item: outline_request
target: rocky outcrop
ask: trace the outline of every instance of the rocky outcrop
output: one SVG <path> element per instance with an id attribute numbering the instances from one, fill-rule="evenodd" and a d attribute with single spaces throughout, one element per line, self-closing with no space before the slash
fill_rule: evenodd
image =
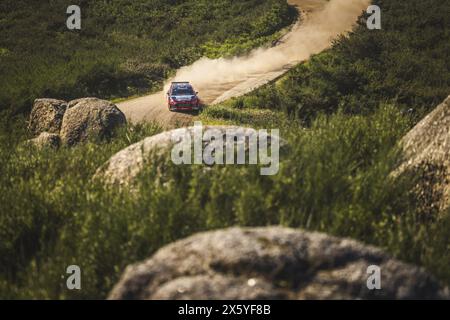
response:
<path id="1" fill-rule="evenodd" d="M 125 116 L 115 105 L 108 101 L 102 100 L 95 98 L 84 98 L 69 102 L 68 107 L 63 119 L 60 135 L 63 143 L 72 146 L 78 143 L 91 139 L 102 139 L 110 137 L 118 127 L 126 124 L 126 120 Z"/>
<path id="2" fill-rule="evenodd" d="M 395 173 L 397 175 L 408 172 L 419 178 L 418 193 L 422 199 L 427 211 L 433 210 L 442 211 L 449 207 L 450 203 L 450 95 L 447 99 L 421 121 L 402 139 L 401 144 L 403 148 L 405 157 L 405 161 Z"/>
<path id="3" fill-rule="evenodd" d="M 194 127 L 188 127 L 167 131 L 162 133 L 145 139 L 124 149 L 112 157 L 97 172 L 95 177 L 103 179 L 106 183 L 120 185 L 128 185 L 132 183 L 142 170 L 144 165 L 151 156 L 155 154 L 162 154 L 169 151 L 176 144 L 188 144 L 187 148 L 193 150 L 192 144 L 194 143 Z M 259 134 L 256 129 L 233 126 L 203 126 L 201 132 L 214 132 L 223 139 L 223 152 L 226 153 L 226 148 L 234 144 L 236 147 L 237 141 L 244 141 L 244 148 L 248 154 L 250 137 L 255 137 Z M 267 135 L 268 147 L 276 139 L 279 144 L 282 148 L 286 148 L 286 143 L 278 137 L 274 135 Z M 216 142 L 203 136 L 203 150 L 208 147 L 213 147 Z M 236 140 L 226 142 L 226 135 L 237 137 Z M 182 139 L 187 136 L 191 137 L 188 139 Z"/>
<path id="4" fill-rule="evenodd" d="M 64 114 L 66 110 L 67 106 L 67 102 L 60 100 L 52 99 L 35 99 L 32 110 L 30 115 L 29 126 L 29 130 L 32 134 L 36 136 L 44 132 L 53 133 L 59 133 L 61 126 Z"/>
<path id="5" fill-rule="evenodd" d="M 61 141 L 59 136 L 60 135 L 52 133 L 44 132 L 37 137 L 27 141 L 31 144 L 39 148 L 52 148 L 56 149 L 60 147 Z"/>
<path id="6" fill-rule="evenodd" d="M 74 100 L 69 102 L 53 99 L 44 98 L 35 100 L 31 113 L 29 123 L 29 131 L 35 136 L 45 133 L 47 133 L 29 141 L 38 145 L 48 142 L 53 145 L 57 140 L 56 136 L 50 136 L 47 134 L 59 134 L 62 143 L 71 146 L 90 139 L 103 139 L 111 136 L 118 127 L 126 124 L 126 120 L 125 116 L 115 105 L 110 102 L 96 98 L 85 98 Z"/>
<path id="7" fill-rule="evenodd" d="M 278 227 L 245 229 L 235 228 L 198 234 L 169 245 L 161 249 L 151 258 L 141 263 L 127 267 L 120 280 L 109 295 L 109 299 L 356 299 L 372 299 L 376 298 L 395 299 L 424 299 L 449 298 L 448 290 L 441 287 L 433 278 L 420 268 L 395 260 L 376 248 L 351 240 L 333 237 L 320 233 Z M 381 271 L 381 290 L 368 290 L 368 267 L 374 265 L 379 266 Z"/>

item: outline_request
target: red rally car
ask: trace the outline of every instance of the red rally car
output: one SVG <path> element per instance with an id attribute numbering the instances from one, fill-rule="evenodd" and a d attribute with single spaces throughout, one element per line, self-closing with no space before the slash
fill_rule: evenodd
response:
<path id="1" fill-rule="evenodd" d="M 200 100 L 198 96 L 198 92 L 195 91 L 192 86 L 189 82 L 172 82 L 169 91 L 167 92 L 168 100 L 168 107 L 170 111 L 184 110 L 189 111 L 198 111 L 201 105 Z"/>

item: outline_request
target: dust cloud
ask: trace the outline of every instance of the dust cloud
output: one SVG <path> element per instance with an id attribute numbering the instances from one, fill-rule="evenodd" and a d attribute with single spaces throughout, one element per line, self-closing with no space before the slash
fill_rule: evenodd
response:
<path id="1" fill-rule="evenodd" d="M 174 78 L 169 80 L 165 85 L 165 90 L 154 94 L 122 102 L 116 105 L 126 114 L 128 120 L 133 122 L 150 121 L 155 121 L 166 128 L 176 127 L 188 125 L 192 120 L 192 115 L 168 111 L 166 92 L 171 81 L 190 81 L 199 92 L 201 100 L 207 104 L 218 103 L 229 98 L 242 95 L 280 76 L 296 63 L 303 61 L 329 47 L 334 39 L 339 35 L 350 31 L 362 11 L 367 9 L 371 0 L 288 0 L 290 4 L 297 6 L 301 13 L 301 20 L 296 23 L 288 34 L 280 40 L 280 44 L 274 47 L 256 49 L 246 56 L 229 59 L 212 59 L 202 58 L 191 65 L 179 69 Z"/>
<path id="2" fill-rule="evenodd" d="M 206 103 L 217 102 L 249 91 L 255 87 L 273 79 L 285 72 L 291 66 L 307 59 L 313 54 L 318 53 L 329 47 L 334 38 L 351 30 L 361 12 L 367 8 L 371 0 L 289 0 L 290 4 L 298 6 L 301 13 L 301 19 L 285 37 L 281 40 L 279 45 L 273 47 L 256 49 L 246 56 L 227 59 L 214 59 L 202 58 L 191 65 L 179 69 L 172 81 L 190 81 L 199 92 L 201 97 Z M 164 88 L 168 88 L 168 82 Z"/>

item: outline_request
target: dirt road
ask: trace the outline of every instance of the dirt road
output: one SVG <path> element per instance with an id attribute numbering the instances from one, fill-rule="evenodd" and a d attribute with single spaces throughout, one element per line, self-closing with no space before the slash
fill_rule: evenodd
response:
<path id="1" fill-rule="evenodd" d="M 155 121 L 167 128 L 177 127 L 190 124 L 193 118 L 190 114 L 168 112 L 165 93 L 171 81 L 190 81 L 199 93 L 204 103 L 213 104 L 221 102 L 227 99 L 245 94 L 262 85 L 280 76 L 296 64 L 307 59 L 313 54 L 319 53 L 330 46 L 332 41 L 339 35 L 349 31 L 362 11 L 366 9 L 371 0 L 287 0 L 291 4 L 296 6 L 301 13 L 301 19 L 294 25 L 289 33 L 282 38 L 278 45 L 270 48 L 261 48 L 253 50 L 248 56 L 229 59 L 214 59 L 202 58 L 191 65 L 178 70 L 175 77 L 166 83 L 165 91 L 119 103 L 118 107 L 125 113 L 129 121 L 133 122 L 146 121 Z"/>

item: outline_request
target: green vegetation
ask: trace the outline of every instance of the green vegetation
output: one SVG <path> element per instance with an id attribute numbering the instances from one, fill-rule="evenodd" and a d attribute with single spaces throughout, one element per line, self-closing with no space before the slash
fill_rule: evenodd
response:
<path id="1" fill-rule="evenodd" d="M 417 200 L 412 192 L 414 180 L 394 179 L 389 176 L 399 159 L 394 145 L 409 126 L 409 122 L 391 106 L 385 106 L 370 117 L 338 114 L 331 117 L 319 117 L 308 130 L 303 130 L 293 124 L 281 129 L 291 148 L 283 156 L 279 175 L 263 178 L 255 166 L 218 166 L 206 172 L 201 166 L 175 166 L 169 158 L 156 158 L 143 174 L 139 192 L 133 195 L 125 190 L 109 189 L 90 179 L 96 170 L 110 155 L 132 142 L 158 131 L 154 126 L 130 128 L 111 143 L 83 145 L 75 148 L 56 151 L 35 149 L 18 145 L 24 137 L 18 136 L 14 142 L 3 136 L 0 148 L 0 196 L 1 200 L 0 295 L 4 298 L 104 298 L 126 265 L 146 258 L 163 245 L 199 231 L 236 225 L 255 226 L 278 224 L 324 231 L 332 234 L 351 237 L 383 247 L 402 259 L 423 265 L 443 280 L 450 284 L 447 242 L 450 219 L 448 215 L 437 224 L 432 220 L 424 221 L 416 210 Z M 79 264 L 83 272 L 83 290 L 75 292 L 66 290 L 61 277 L 69 264 Z M 163 168 L 162 176 L 158 176 L 157 166 Z"/>
<path id="2" fill-rule="evenodd" d="M 58 270 L 62 265 L 80 259 L 87 268 L 83 271 L 88 278 L 84 297 L 101 298 L 111 283 L 104 283 L 118 270 L 110 269 L 118 267 L 117 262 L 108 259 L 128 260 L 127 255 L 137 257 L 124 247 L 130 246 L 139 252 L 143 250 L 140 235 L 134 235 L 132 230 L 141 219 L 136 216 L 132 216 L 116 210 L 121 207 L 126 209 L 126 202 L 120 193 L 108 192 L 91 180 L 98 166 L 102 164 L 114 153 L 146 136 L 153 135 L 161 130 L 153 124 L 132 127 L 121 131 L 113 141 L 101 144 L 89 143 L 78 148 L 63 148 L 57 151 L 50 149 L 39 150 L 22 143 L 26 138 L 26 133 L 18 127 L 3 119 L 1 128 L 0 149 L 0 190 L 1 194 L 0 199 L 0 297 L 5 298 L 67 298 L 63 283 L 55 280 L 65 273 L 64 269 Z M 126 229 L 110 230 L 116 222 Z M 135 238 L 137 242 L 127 238 L 127 228 Z M 94 275 L 105 274 L 95 280 Z M 9 136 L 6 132 L 14 132 L 14 136 Z"/>
<path id="3" fill-rule="evenodd" d="M 278 196 L 267 200 L 283 203 L 301 203 L 286 220 L 291 224 L 351 237 L 381 246 L 400 258 L 425 266 L 449 284 L 450 244 L 450 212 L 442 213 L 439 219 L 435 213 L 421 211 L 414 189 L 417 177 L 405 178 L 405 185 L 396 180 L 395 187 L 388 176 L 401 156 L 396 149 L 396 142 L 420 119 L 440 103 L 450 94 L 449 31 L 450 17 L 446 13 L 450 11 L 450 3 L 432 0 L 427 1 L 415 0 L 405 3 L 389 0 L 372 1 L 382 8 L 383 30 L 371 31 L 365 27 L 365 17 L 361 17 L 357 26 L 349 37 L 342 37 L 335 42 L 332 48 L 295 67 L 280 79 L 246 95 L 206 109 L 200 118 L 207 123 L 228 123 L 261 127 L 283 127 L 287 124 L 298 123 L 299 128 L 283 130 L 285 135 L 294 136 L 293 143 L 298 146 L 298 153 L 290 153 L 287 158 L 298 166 L 298 175 L 285 171 L 284 177 L 291 176 L 292 184 L 281 188 Z M 299 138 L 298 131 L 304 132 Z M 435 217 L 427 220 L 425 216 Z"/>
<path id="4" fill-rule="evenodd" d="M 247 53 L 250 49 L 272 43 L 281 37 L 284 31 L 280 29 L 286 26 L 286 22 L 291 20 L 289 17 L 296 16 L 296 11 L 294 8 L 279 4 L 275 4 L 267 14 L 254 20 L 251 24 L 254 31 L 250 33 L 245 33 L 241 36 L 225 40 L 221 42 L 217 41 L 209 41 L 204 45 L 202 47 L 204 55 L 210 58 L 229 57 L 237 56 Z M 274 32 L 279 29 L 281 31 Z"/>
<path id="5" fill-rule="evenodd" d="M 419 210 L 421 198 L 414 192 L 418 177 L 406 176 L 394 179 L 391 173 L 402 159 L 397 143 L 418 119 L 450 93 L 448 51 L 448 2 L 436 0 L 412 0 L 407 3 L 394 0 L 379 0 L 383 12 L 383 31 L 369 31 L 361 24 L 349 38 L 341 38 L 331 49 L 296 67 L 280 80 L 245 96 L 205 110 L 200 117 L 207 123 L 229 123 L 279 129 L 290 146 L 282 155 L 279 174 L 272 177 L 260 176 L 257 166 L 218 166 L 206 171 L 200 166 L 174 166 L 168 158 L 155 157 L 142 175 L 138 192 L 109 188 L 91 179 L 97 168 L 119 149 L 162 130 L 153 124 L 133 126 L 119 132 L 117 137 L 109 142 L 88 144 L 57 150 L 40 150 L 21 144 L 27 137 L 24 118 L 13 120 L 5 113 L 0 117 L 0 298 L 104 298 L 117 280 L 126 265 L 148 257 L 163 245 L 196 232 L 235 225 L 258 226 L 277 224 L 323 231 L 334 235 L 350 237 L 379 246 L 399 258 L 424 267 L 444 283 L 450 286 L 450 212 L 429 217 Z M 130 85 L 116 68 L 126 58 L 136 61 L 138 55 L 154 57 L 151 66 L 163 70 L 158 82 L 172 69 L 201 54 L 212 43 L 237 43 L 256 30 L 248 22 L 261 15 L 255 12 L 278 5 L 281 1 L 171 1 L 174 6 L 167 9 L 160 1 L 156 10 L 175 10 L 171 14 L 194 18 L 183 11 L 190 7 L 209 6 L 205 14 L 184 22 L 202 35 L 179 46 L 182 29 L 179 25 L 152 28 L 151 39 L 145 39 L 144 25 L 158 15 L 143 9 L 144 0 L 120 8 L 106 1 L 96 1 L 89 10 L 104 12 L 98 19 L 109 19 L 104 25 L 125 25 L 126 35 L 117 30 L 86 28 L 93 34 L 71 34 L 87 47 L 115 43 L 106 51 L 85 51 L 81 45 L 75 59 L 66 64 L 55 58 L 55 63 L 35 63 L 44 57 L 26 60 L 26 64 L 12 64 L 20 55 L 11 55 L 12 45 L 0 41 L 0 59 L 8 58 L 8 69 L 2 62 L 1 67 L 12 80 L 10 85 L 2 79 L 1 101 L 14 108 L 27 105 L 35 95 L 45 92 L 58 97 L 70 97 L 74 89 L 84 93 L 118 96 L 123 92 L 122 84 Z M 83 273 L 81 292 L 67 291 L 61 278 L 68 264 L 79 264 Z M 47 39 L 40 39 L 41 45 L 27 50 L 38 52 L 57 48 Z M 117 88 L 107 83 L 103 92 L 82 90 L 103 90 L 99 84 L 111 74 L 117 75 Z M 76 59 L 84 62 L 83 67 L 74 68 Z M 142 15 L 142 19 L 127 19 L 132 14 Z M 224 3 L 233 5 L 222 15 Z M 103 34 L 117 42 L 103 42 Z M 221 50 L 207 54 L 223 54 L 233 51 Z M 7 32 L 20 34 L 16 25 Z M 26 55 L 27 42 L 20 45 Z M 212 30 L 207 34 L 203 31 L 206 25 Z M 276 30 L 282 25 L 270 22 Z M 4 16 L 0 16 L 0 25 L 4 26 Z M 90 78 L 84 82 L 80 81 L 82 75 Z M 73 70 L 70 76 L 65 77 L 67 70 Z M 162 42 L 172 44 L 163 48 Z M 152 19 L 144 19 L 147 12 Z"/>
<path id="6" fill-rule="evenodd" d="M 416 0 L 401 2 L 389 0 L 375 0 L 373 4 L 378 4 L 382 9 L 382 30 L 367 30 L 364 17 L 360 19 L 359 24 L 349 38 L 340 38 L 334 45 L 332 49 L 315 56 L 309 61 L 294 68 L 280 81 L 262 88 L 237 101 L 241 107 L 264 108 L 283 111 L 293 117 L 308 121 L 312 120 L 320 113 L 332 114 L 339 109 L 350 114 L 365 114 L 377 109 L 380 102 L 395 103 L 401 110 L 413 112 L 416 120 L 421 118 L 450 94 L 450 61 L 448 57 L 450 50 L 450 15 L 450 3 L 446 1 L 428 0 L 429 1 Z"/>
<path id="7" fill-rule="evenodd" d="M 228 43 L 215 52 L 214 56 L 243 53 L 272 39 L 283 28 L 291 24 L 296 17 L 296 11 L 289 7 L 284 0 L 214 0 L 133 0 L 97 1 L 89 0 L 69 1 L 65 0 L 43 1 L 17 0 L 0 2 L 0 75 L 0 108 L 28 111 L 33 100 L 38 97 L 51 97 L 69 100 L 73 98 L 92 96 L 103 98 L 115 98 L 140 94 L 160 89 L 162 82 L 175 69 L 193 62 L 211 51 L 214 44 Z M 82 10 L 82 28 L 79 32 L 66 29 L 66 8 L 73 4 L 79 4 Z"/>
<path id="8" fill-rule="evenodd" d="M 230 107 L 226 105 L 218 105 L 216 106 L 210 106 L 203 111 L 201 115 L 201 120 L 205 123 L 212 125 L 235 125 L 235 124 L 257 128 L 277 128 L 281 127 L 289 122 L 281 111 L 274 111 L 266 109 L 249 108 L 241 109 L 243 108 Z"/>

